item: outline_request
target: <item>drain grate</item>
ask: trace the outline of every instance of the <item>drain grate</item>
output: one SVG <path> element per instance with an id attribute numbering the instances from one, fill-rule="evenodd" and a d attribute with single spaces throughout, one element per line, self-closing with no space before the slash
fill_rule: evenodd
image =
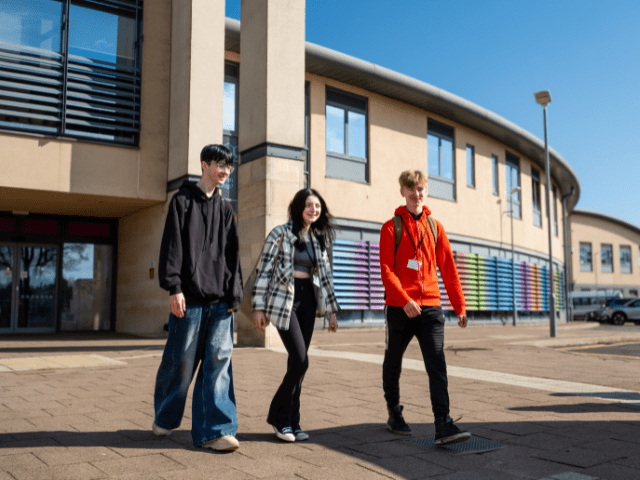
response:
<path id="1" fill-rule="evenodd" d="M 445 446 L 435 446 L 435 438 L 426 438 L 411 440 L 408 441 L 428 448 L 432 448 L 454 454 L 468 454 L 481 453 L 499 449 L 504 447 L 504 445 L 481 438 L 477 437 L 473 437 L 466 442 Z"/>

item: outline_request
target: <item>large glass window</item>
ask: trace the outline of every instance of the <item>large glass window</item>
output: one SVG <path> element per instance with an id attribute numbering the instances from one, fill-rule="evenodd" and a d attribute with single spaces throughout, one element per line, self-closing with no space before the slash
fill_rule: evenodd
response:
<path id="1" fill-rule="evenodd" d="M 517 191 L 512 194 L 513 189 L 520 186 L 520 169 L 518 157 L 507 152 L 506 155 L 506 179 L 508 202 L 510 215 L 511 215 L 515 218 L 521 218 L 521 191 Z"/>
<path id="2" fill-rule="evenodd" d="M 601 271 L 604 273 L 613 273 L 613 251 L 612 244 L 601 244 L 601 264 L 602 266 Z"/>
<path id="3" fill-rule="evenodd" d="M 475 181 L 475 154 L 473 146 L 467 145 L 466 149 L 467 169 L 467 186 L 474 187 L 476 186 Z"/>
<path id="4" fill-rule="evenodd" d="M 453 128 L 435 121 L 429 119 L 428 124 L 427 146 L 428 150 L 429 196 L 451 200 L 455 200 L 454 159 L 453 139 L 454 133 Z"/>
<path id="5" fill-rule="evenodd" d="M 108 245 L 98 245 L 83 243 L 65 243 L 63 247 L 62 286 L 62 305 L 60 329 L 65 331 L 74 330 L 86 331 L 91 330 L 109 330 L 111 326 L 111 305 L 113 282 L 112 274 L 113 268 L 113 248 Z"/>
<path id="6" fill-rule="evenodd" d="M 498 158 L 495 154 L 491 156 L 492 168 L 492 191 L 494 195 L 499 195 L 499 186 L 498 163 Z"/>
<path id="7" fill-rule="evenodd" d="M 631 274 L 632 272 L 631 246 L 627 245 L 620 245 L 620 269 L 621 273 Z"/>
<path id="8" fill-rule="evenodd" d="M 223 197 L 229 200 L 236 214 L 238 210 L 238 193 L 237 189 L 238 169 L 238 120 L 239 74 L 239 64 L 231 62 L 225 62 L 225 74 L 223 98 L 223 144 L 229 148 L 232 152 L 234 157 L 234 170 L 221 188 Z"/>
<path id="9" fill-rule="evenodd" d="M 533 224 L 538 227 L 541 227 L 541 200 L 540 183 L 540 179 L 539 170 L 533 168 L 531 169 L 532 189 L 532 202 L 533 220 Z"/>
<path id="10" fill-rule="evenodd" d="M 326 174 L 330 177 L 366 183 L 368 179 L 367 129 L 367 102 L 366 98 L 361 97 L 327 87 L 326 94 Z"/>
<path id="11" fill-rule="evenodd" d="M 580 242 L 580 271 L 585 272 L 590 272 L 593 270 L 592 265 L 592 247 L 591 243 L 585 242 Z"/>
<path id="12" fill-rule="evenodd" d="M 140 109 L 140 33 L 142 0 L 121 0 L 117 2 L 109 0 L 14 0 L 3 3 L 0 22 L 0 128 L 58 136 L 71 137 L 118 144 L 137 145 L 139 137 Z"/>

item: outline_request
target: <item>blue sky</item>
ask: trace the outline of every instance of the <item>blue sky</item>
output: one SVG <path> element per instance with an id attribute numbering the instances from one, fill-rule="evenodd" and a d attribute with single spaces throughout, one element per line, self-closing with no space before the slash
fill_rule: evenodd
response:
<path id="1" fill-rule="evenodd" d="M 640 196 L 637 185 L 640 172 L 640 1 L 542 0 L 407 0 L 393 1 L 371 0 L 306 0 L 306 40 L 400 72 L 457 95 L 492 111 L 544 140 L 542 109 L 535 102 L 533 93 L 538 90 L 550 90 L 553 99 L 547 110 L 549 144 L 566 159 L 578 176 L 582 189 L 578 208 L 598 211 L 640 226 Z M 226 15 L 240 20 L 240 0 L 226 0 Z"/>

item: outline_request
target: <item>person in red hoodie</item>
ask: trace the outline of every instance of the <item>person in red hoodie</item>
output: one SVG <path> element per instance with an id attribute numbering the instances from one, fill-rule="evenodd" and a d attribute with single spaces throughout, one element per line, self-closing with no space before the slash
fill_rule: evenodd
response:
<path id="1" fill-rule="evenodd" d="M 444 445 L 463 442 L 471 437 L 470 433 L 459 429 L 450 418 L 447 371 L 443 347 L 445 318 L 441 307 L 437 268 L 440 272 L 452 306 L 459 318 L 458 325 L 464 329 L 467 325 L 465 301 L 449 241 L 440 222 L 435 221 L 437 239 L 435 239 L 428 217 L 432 211 L 423 204 L 428 179 L 418 170 L 404 172 L 399 176 L 400 192 L 407 204 L 396 209 L 395 214 L 401 218 L 402 235 L 396 251 L 395 229 L 393 218 L 383 225 L 380 235 L 380 260 L 382 280 L 385 288 L 386 344 L 383 366 L 383 388 L 389 414 L 387 425 L 391 432 L 401 435 L 411 435 L 411 429 L 404 420 L 400 403 L 399 380 L 401 372 L 403 354 L 414 335 L 418 339 L 429 379 L 430 396 L 435 422 L 435 445 Z"/>

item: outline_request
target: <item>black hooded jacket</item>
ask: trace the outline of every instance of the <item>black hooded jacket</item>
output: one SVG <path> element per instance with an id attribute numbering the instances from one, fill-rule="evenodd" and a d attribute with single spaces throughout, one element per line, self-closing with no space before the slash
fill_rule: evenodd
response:
<path id="1" fill-rule="evenodd" d="M 207 305 L 221 301 L 225 301 L 235 310 L 243 298 L 243 288 L 239 254 L 239 245 L 236 224 L 231 204 L 222 197 L 217 189 L 210 198 L 194 183 L 185 181 L 170 202 L 160 249 L 159 266 L 159 283 L 162 288 L 169 291 L 171 295 L 182 292 L 187 305 Z"/>

